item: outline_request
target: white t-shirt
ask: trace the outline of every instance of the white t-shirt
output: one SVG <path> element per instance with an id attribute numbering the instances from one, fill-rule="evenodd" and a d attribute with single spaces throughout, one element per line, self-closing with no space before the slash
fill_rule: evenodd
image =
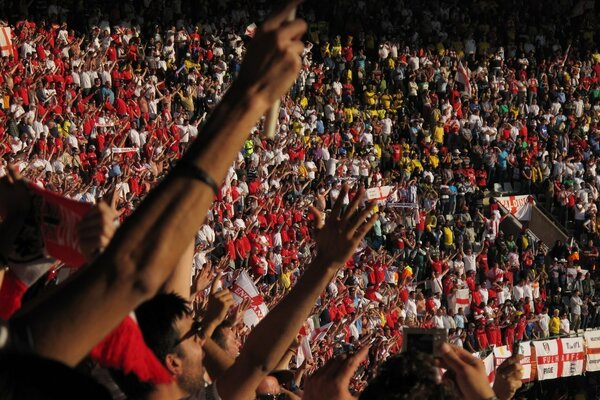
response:
<path id="1" fill-rule="evenodd" d="M 470 255 L 464 254 L 463 259 L 464 267 L 466 274 L 470 271 L 476 271 L 476 257 L 475 253 Z"/>

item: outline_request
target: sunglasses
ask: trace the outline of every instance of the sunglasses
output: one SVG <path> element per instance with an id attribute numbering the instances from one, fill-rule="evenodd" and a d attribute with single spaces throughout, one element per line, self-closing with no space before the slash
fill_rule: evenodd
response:
<path id="1" fill-rule="evenodd" d="M 176 347 L 184 341 L 192 337 L 196 336 L 200 339 L 202 339 L 203 338 L 201 321 L 199 320 L 194 320 L 191 327 L 189 331 L 184 334 L 175 344 Z"/>
<path id="2" fill-rule="evenodd" d="M 265 394 L 257 395 L 256 400 L 284 400 L 288 399 L 287 395 L 283 393 L 278 393 L 280 394 Z"/>

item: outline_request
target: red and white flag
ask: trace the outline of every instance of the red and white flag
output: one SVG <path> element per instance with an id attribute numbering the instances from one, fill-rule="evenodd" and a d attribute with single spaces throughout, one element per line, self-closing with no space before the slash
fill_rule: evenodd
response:
<path id="1" fill-rule="evenodd" d="M 379 186 L 381 187 L 376 187 L 370 188 L 366 190 L 366 196 L 367 200 L 372 200 L 381 201 L 386 199 L 390 195 L 393 188 L 393 186 Z"/>
<path id="2" fill-rule="evenodd" d="M 488 379 L 489 383 L 492 385 L 495 379 L 495 371 L 494 356 L 494 352 L 490 352 L 490 353 L 483 361 Z"/>
<path id="3" fill-rule="evenodd" d="M 11 39 L 12 32 L 10 27 L 0 27 L 0 50 L 1 56 L 8 56 L 13 55 L 12 37 Z"/>
<path id="4" fill-rule="evenodd" d="M 318 328 L 312 331 L 310 341 L 313 342 L 317 342 L 324 339 L 326 335 L 332 326 L 334 324 L 331 322 Z"/>
<path id="5" fill-rule="evenodd" d="M 537 379 L 541 381 L 544 380 L 560 378 L 559 371 L 559 365 L 561 364 L 558 340 L 554 339 L 545 341 L 533 342 L 536 355 L 537 367 Z"/>
<path id="6" fill-rule="evenodd" d="M 533 197 L 529 195 L 519 195 L 521 196 L 516 196 L 496 197 L 495 199 L 498 203 L 519 220 L 523 221 L 527 221 L 531 220 L 532 211 L 534 202 Z"/>
<path id="7" fill-rule="evenodd" d="M 257 25 L 255 23 L 251 23 L 253 24 L 248 25 L 245 31 L 245 35 L 249 37 L 253 38 L 255 34 L 257 29 Z"/>
<path id="8" fill-rule="evenodd" d="M 561 360 L 558 373 L 560 377 L 569 377 L 581 375 L 583 373 L 584 365 L 584 339 L 581 337 L 574 337 L 572 338 L 565 338 L 559 339 L 559 349 Z"/>
<path id="9" fill-rule="evenodd" d="M 594 372 L 595 371 L 600 371 L 600 331 L 596 330 L 597 331 L 588 331 L 584 333 L 584 337 L 586 345 L 586 371 Z"/>
<path id="10" fill-rule="evenodd" d="M 305 335 L 301 341 L 297 354 L 296 359 L 296 367 L 299 368 L 306 359 L 310 362 L 313 362 L 313 357 L 311 347 L 308 339 Z"/>
<path id="11" fill-rule="evenodd" d="M 65 198 L 56 193 L 42 189 L 35 185 L 30 185 L 30 189 L 32 190 L 42 198 L 40 210 L 41 229 L 44 243 L 47 253 L 54 258 L 62 261 L 69 266 L 74 267 L 81 267 L 85 262 L 85 258 L 79 248 L 79 242 L 77 228 L 79 223 L 92 206 L 91 203 L 81 202 Z"/>
<path id="12" fill-rule="evenodd" d="M 455 313 L 457 313 L 459 308 L 463 308 L 464 314 L 466 315 L 470 314 L 470 293 L 468 288 L 460 289 L 456 290 L 455 299 Z"/>
<path id="13" fill-rule="evenodd" d="M 251 302 L 250 308 L 244 313 L 244 322 L 247 327 L 255 327 L 266 315 L 269 310 L 255 284 L 246 271 L 244 270 L 233 284 L 230 289 L 237 304 L 241 303 L 244 300 L 249 299 Z"/>
<path id="14" fill-rule="evenodd" d="M 530 342 L 520 342 L 517 349 L 514 350 L 519 354 L 523 356 L 519 363 L 523 368 L 523 373 L 522 382 L 526 383 L 531 381 L 533 378 L 533 373 L 534 371 L 532 367 L 532 354 Z"/>
<path id="15" fill-rule="evenodd" d="M 477 353 L 472 353 L 472 355 L 483 362 L 486 372 L 487 377 L 488 375 L 488 381 L 492 384 L 494 380 L 495 376 L 494 354 L 492 351 L 487 357 L 483 358 L 483 352 L 475 352 Z"/>
<path id="16" fill-rule="evenodd" d="M 463 66 L 462 62 L 459 62 L 458 68 L 455 77 L 455 81 L 460 83 L 463 85 L 463 89 L 462 93 L 471 98 L 472 92 L 469 75 L 469 71 Z"/>

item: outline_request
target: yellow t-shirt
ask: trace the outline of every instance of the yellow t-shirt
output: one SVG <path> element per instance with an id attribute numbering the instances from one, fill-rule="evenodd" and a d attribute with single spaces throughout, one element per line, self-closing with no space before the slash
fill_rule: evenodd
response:
<path id="1" fill-rule="evenodd" d="M 414 169 L 415 169 L 419 171 L 423 171 L 423 167 L 421 161 L 417 159 L 416 158 L 411 160 Z"/>
<path id="2" fill-rule="evenodd" d="M 291 272 L 282 272 L 280 276 L 280 282 L 283 286 L 285 289 L 289 289 L 291 286 Z"/>
<path id="3" fill-rule="evenodd" d="M 374 148 L 375 154 L 378 159 L 381 158 L 382 150 L 380 145 L 378 144 L 374 144 Z"/>
<path id="4" fill-rule="evenodd" d="M 300 101 L 300 106 L 304 109 L 306 109 L 308 105 L 308 100 L 306 96 L 304 96 Z"/>
<path id="5" fill-rule="evenodd" d="M 369 105 L 373 105 L 376 103 L 375 98 L 375 92 L 371 90 L 368 90 L 364 92 L 364 99 L 365 103 Z"/>
<path id="6" fill-rule="evenodd" d="M 443 126 L 436 126 L 435 130 L 434 131 L 434 141 L 439 144 L 443 144 L 444 140 L 444 136 L 445 134 Z"/>
<path id="7" fill-rule="evenodd" d="M 452 245 L 453 243 L 453 234 L 452 230 L 448 227 L 444 226 L 443 230 L 444 238 L 444 244 L 447 245 Z"/>
<path id="8" fill-rule="evenodd" d="M 558 317 L 552 317 L 550 320 L 549 327 L 549 331 L 551 335 L 555 335 L 559 334 L 560 330 L 560 318 Z"/>
<path id="9" fill-rule="evenodd" d="M 392 98 L 389 94 L 384 94 L 380 97 L 380 101 L 383 106 L 386 110 L 389 110 L 391 106 Z"/>

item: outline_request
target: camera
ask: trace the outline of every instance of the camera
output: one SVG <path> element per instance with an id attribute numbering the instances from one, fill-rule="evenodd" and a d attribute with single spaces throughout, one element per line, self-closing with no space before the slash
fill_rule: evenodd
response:
<path id="1" fill-rule="evenodd" d="M 435 356 L 438 356 L 439 349 L 442 344 L 447 341 L 447 331 L 443 329 L 407 328 L 403 329 L 403 335 L 402 352 L 421 352 Z"/>

